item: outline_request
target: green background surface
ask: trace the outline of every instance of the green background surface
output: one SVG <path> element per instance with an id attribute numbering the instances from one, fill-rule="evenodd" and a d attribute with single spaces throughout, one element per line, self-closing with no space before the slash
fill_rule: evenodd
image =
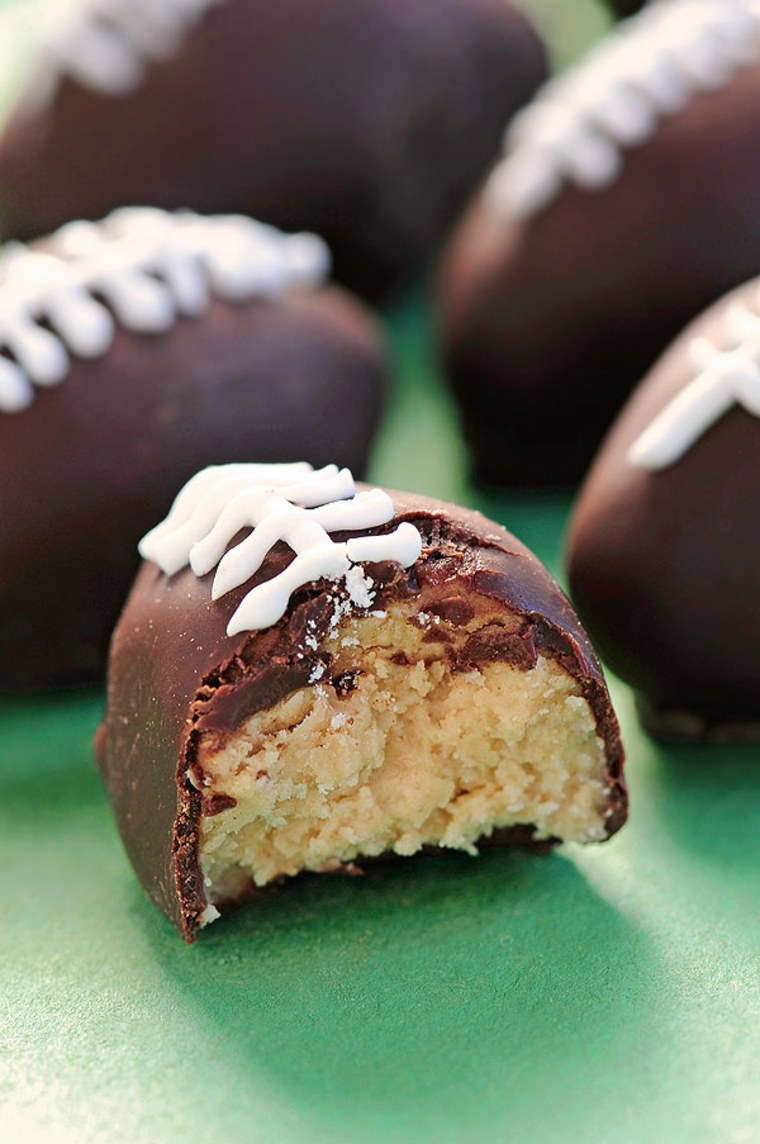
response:
<path id="1" fill-rule="evenodd" d="M 122 851 L 91 756 L 90 741 L 103 704 L 99 693 L 0 703 L 0 869 L 3 875 L 3 917 L 0 929 L 0 1139 L 11 1142 L 218 1142 L 343 1142 L 752 1141 L 760 1139 L 760 773 L 756 749 L 663 748 L 641 734 L 628 689 L 612 680 L 629 756 L 632 814 L 629 826 L 607 846 L 562 849 L 547 858 L 505 853 L 418 860 L 368 872 L 363 879 L 303 878 L 277 897 L 214 925 L 188 948 L 141 893 Z M 512 528 L 559 574 L 561 543 L 570 498 L 485 496 L 469 485 L 454 416 L 434 370 L 424 305 L 412 298 L 391 317 L 400 381 L 374 463 L 373 479 L 475 504 Z M 603 26 L 598 13 L 580 0 L 536 0 L 565 57 Z"/>

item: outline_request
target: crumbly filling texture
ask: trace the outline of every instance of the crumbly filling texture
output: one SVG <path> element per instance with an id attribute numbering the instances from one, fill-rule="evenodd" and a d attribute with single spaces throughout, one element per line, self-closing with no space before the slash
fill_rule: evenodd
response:
<path id="1" fill-rule="evenodd" d="M 505 662 L 491 662 L 477 669 L 453 671 L 446 650 L 485 624 L 518 625 L 518 618 L 483 614 L 461 629 L 399 603 L 383 614 L 346 618 L 319 650 L 332 656 L 329 669 L 315 671 L 315 682 L 248 720 L 223 744 L 209 732 L 200 742 L 198 760 L 205 774 L 204 794 L 234 797 L 235 806 L 201 820 L 201 861 L 207 896 L 212 903 L 239 896 L 252 882 L 259 886 L 304 871 L 329 871 L 360 858 L 392 852 L 406 857 L 429 845 L 477 853 L 477 840 L 497 828 L 532 824 L 540 835 L 581 842 L 604 839 L 605 756 L 592 713 L 577 682 L 549 657 L 541 657 L 528 672 Z"/>

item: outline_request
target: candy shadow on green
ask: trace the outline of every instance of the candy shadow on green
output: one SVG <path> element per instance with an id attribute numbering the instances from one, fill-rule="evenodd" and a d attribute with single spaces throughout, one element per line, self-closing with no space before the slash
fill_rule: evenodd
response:
<path id="1" fill-rule="evenodd" d="M 93 688 L 41 693 L 36 696 L 12 697 L 0 696 L 0 775 L 6 774 L 11 777 L 20 770 L 27 771 L 31 767 L 42 772 L 67 768 L 84 758 L 92 760 L 92 738 L 99 723 L 104 706 L 103 690 Z"/>
<path id="2" fill-rule="evenodd" d="M 676 844 L 698 855 L 725 879 L 725 867 L 730 868 L 732 878 L 726 889 L 729 894 L 745 881 L 759 902 L 758 875 L 760 868 L 760 745 L 722 747 L 717 758 L 715 748 L 703 745 L 652 744 L 658 763 L 649 792 L 650 812 L 658 816 L 663 830 L 667 830 Z"/>
<path id="3" fill-rule="evenodd" d="M 626 753 L 626 772 L 631 790 L 631 821 L 623 837 L 628 845 L 638 841 L 642 858 L 661 851 L 666 840 L 669 851 L 687 860 L 702 859 L 698 869 L 729 867 L 731 876 L 725 885 L 727 891 L 741 882 L 751 885 L 760 909 L 760 744 L 723 745 L 719 748 L 703 743 L 670 743 L 650 737 L 640 721 L 633 691 L 612 674 L 608 675 L 613 702 L 621 722 Z"/>
<path id="4" fill-rule="evenodd" d="M 394 1127 L 412 1123 L 430 1140 L 455 1139 L 458 1125 L 469 1139 L 500 1139 L 508 1122 L 517 1132 L 509 1139 L 528 1139 L 538 1105 L 543 1132 L 560 1134 L 566 1117 L 589 1115 L 582 1078 L 591 1084 L 626 1047 L 625 1020 L 635 1012 L 638 1023 L 652 1018 L 651 983 L 658 971 L 648 940 L 596 894 L 567 857 L 491 852 L 476 860 L 462 856 L 423 859 L 369 870 L 363 879 L 301 878 L 274 897 L 215 924 L 188 950 L 151 911 L 144 912 L 145 936 L 156 958 L 195 1014 L 201 1034 L 238 1074 L 238 1093 L 274 1084 L 282 1100 L 332 1140 L 394 1140 Z M 587 1122 L 603 1126 L 602 1109 Z"/>
<path id="5" fill-rule="evenodd" d="M 105 800 L 104 788 L 96 770 L 93 751 L 93 738 L 101 716 L 104 701 L 102 691 L 91 689 L 74 692 L 48 693 L 40 697 L 20 699 L 0 699 L 0 778 L 3 794 L 0 810 L 0 862 L 6 867 L 18 857 L 12 840 L 30 829 L 38 830 L 51 829 L 50 842 L 58 829 L 85 810 L 102 811 Z"/>

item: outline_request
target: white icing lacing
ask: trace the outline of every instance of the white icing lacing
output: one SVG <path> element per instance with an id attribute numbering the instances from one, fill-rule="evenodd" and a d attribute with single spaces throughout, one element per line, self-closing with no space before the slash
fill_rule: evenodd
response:
<path id="1" fill-rule="evenodd" d="M 758 309 L 754 310 L 744 303 L 733 303 L 726 312 L 726 326 L 730 341 L 728 349 L 719 349 L 708 338 L 695 338 L 688 349 L 697 375 L 665 408 L 636 440 L 628 452 L 628 462 L 634 466 L 654 470 L 666 468 L 680 460 L 733 406 L 739 405 L 756 417 L 760 417 L 760 290 L 757 295 Z"/>
<path id="2" fill-rule="evenodd" d="M 35 386 L 58 385 L 68 374 L 71 354 L 87 359 L 106 355 L 118 324 L 133 332 L 148 334 L 167 332 L 180 317 L 199 317 L 209 305 L 211 294 L 231 303 L 278 295 L 292 287 L 319 285 L 329 272 L 329 253 L 323 241 L 308 233 L 289 236 L 242 216 L 203 217 L 187 212 L 173 214 L 152 208 L 129 208 L 118 211 L 101 223 L 75 222 L 63 227 L 46 243 L 44 252 L 13 243 L 0 254 L 0 352 L 0 412 L 20 412 L 32 402 Z"/>
<path id="3" fill-rule="evenodd" d="M 144 79 L 150 64 L 168 59 L 180 48 L 189 31 L 213 8 L 224 0 L 72 0 L 53 0 L 44 11 L 44 33 L 42 52 L 51 94 L 61 76 L 67 75 L 82 86 L 111 95 L 121 95 L 138 88 Z"/>
<path id="4" fill-rule="evenodd" d="M 169 577 L 188 565 L 199 578 L 216 568 L 210 597 L 215 601 L 248 581 L 260 568 L 270 550 L 282 540 L 294 551 L 294 558 L 283 572 L 252 589 L 244 598 L 228 623 L 227 635 L 267 628 L 278 622 L 286 612 L 291 595 L 302 586 L 321 579 L 346 580 L 348 594 L 358 605 L 371 603 L 371 596 L 356 591 L 354 566 L 364 562 L 392 561 L 409 568 L 421 553 L 421 537 L 416 527 L 405 521 L 387 535 L 353 537 L 339 544 L 330 538 L 329 532 L 370 529 L 387 523 L 394 518 L 394 505 L 387 493 L 378 489 L 357 493 L 351 471 L 331 465 L 315 471 L 306 462 L 287 465 L 232 464 L 207 468 L 194 476 L 178 495 L 166 519 L 144 537 L 139 546 L 140 556 L 158 565 Z M 228 550 L 230 543 L 240 530 L 251 530 L 243 540 Z"/>
<path id="5" fill-rule="evenodd" d="M 530 218 L 549 206 L 566 183 L 587 191 L 602 190 L 615 182 L 623 168 L 623 150 L 640 145 L 653 136 L 661 118 L 681 111 L 697 93 L 716 90 L 729 84 L 739 70 L 760 60 L 760 0 L 661 0 L 620 25 L 578 65 L 548 83 L 539 96 L 513 119 L 506 138 L 506 154 L 487 183 L 486 196 L 493 206 L 514 219 Z"/>

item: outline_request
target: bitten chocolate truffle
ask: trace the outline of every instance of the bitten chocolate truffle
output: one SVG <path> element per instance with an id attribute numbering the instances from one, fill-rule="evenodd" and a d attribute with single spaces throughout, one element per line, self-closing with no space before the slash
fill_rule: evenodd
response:
<path id="1" fill-rule="evenodd" d="M 760 599 L 758 592 L 760 537 L 757 508 L 760 485 L 760 280 L 754 280 L 718 303 L 686 331 L 659 362 L 623 411 L 593 468 L 578 503 L 569 539 L 568 564 L 572 596 L 609 666 L 636 689 L 646 726 L 656 735 L 674 738 L 760 738 Z"/>
<path id="2" fill-rule="evenodd" d="M 634 386 L 683 327 L 715 299 L 760 272 L 760 240 L 756 189 L 760 182 L 760 11 L 748 1 L 675 0 L 649 8 L 616 30 L 577 67 L 551 84 L 512 124 L 508 151 L 453 241 L 442 272 L 439 322 L 443 361 L 460 404 L 477 475 L 496 485 L 569 485 L 584 474 L 604 434 Z"/>
<path id="3" fill-rule="evenodd" d="M 178 487 L 209 461 L 284 460 L 297 451 L 318 466 L 334 456 L 362 472 L 380 413 L 388 375 L 385 348 L 376 323 L 360 304 L 324 282 L 329 260 L 325 245 L 312 235 L 287 236 L 246 219 L 129 209 L 100 224 L 78 223 L 63 229 L 36 249 L 7 248 L 0 263 L 0 688 L 10 690 L 102 680 L 109 638 L 137 568 L 136 543 L 148 527 L 166 512 Z"/>
<path id="4" fill-rule="evenodd" d="M 356 863 L 385 854 L 410 856 L 429 846 L 476 852 L 479 839 L 491 844 L 548 840 L 602 841 L 623 825 L 627 807 L 618 727 L 598 662 L 566 598 L 534 556 L 504 529 L 473 512 L 424 497 L 355 487 L 349 472 L 295 465 L 273 470 L 234 465 L 205 470 L 184 488 L 167 519 L 140 546 L 145 562 L 114 635 L 110 660 L 107 712 L 96 751 L 127 852 L 145 889 L 188 941 L 229 906 L 302 871 L 356 870 Z"/>
<path id="5" fill-rule="evenodd" d="M 147 203 L 169 209 L 189 207 L 203 213 L 243 213 L 289 230 L 309 229 L 323 236 L 334 254 L 336 278 L 367 296 L 383 295 L 419 268 L 455 221 L 482 175 L 497 156 L 504 124 L 532 95 L 547 75 L 544 47 L 530 23 L 505 0 L 239 0 L 81 0 L 67 5 L 63 26 L 50 33 L 32 81 L 11 116 L 0 143 L 0 216 L 3 237 L 30 239 L 75 218 L 100 218 L 118 206 Z"/>

